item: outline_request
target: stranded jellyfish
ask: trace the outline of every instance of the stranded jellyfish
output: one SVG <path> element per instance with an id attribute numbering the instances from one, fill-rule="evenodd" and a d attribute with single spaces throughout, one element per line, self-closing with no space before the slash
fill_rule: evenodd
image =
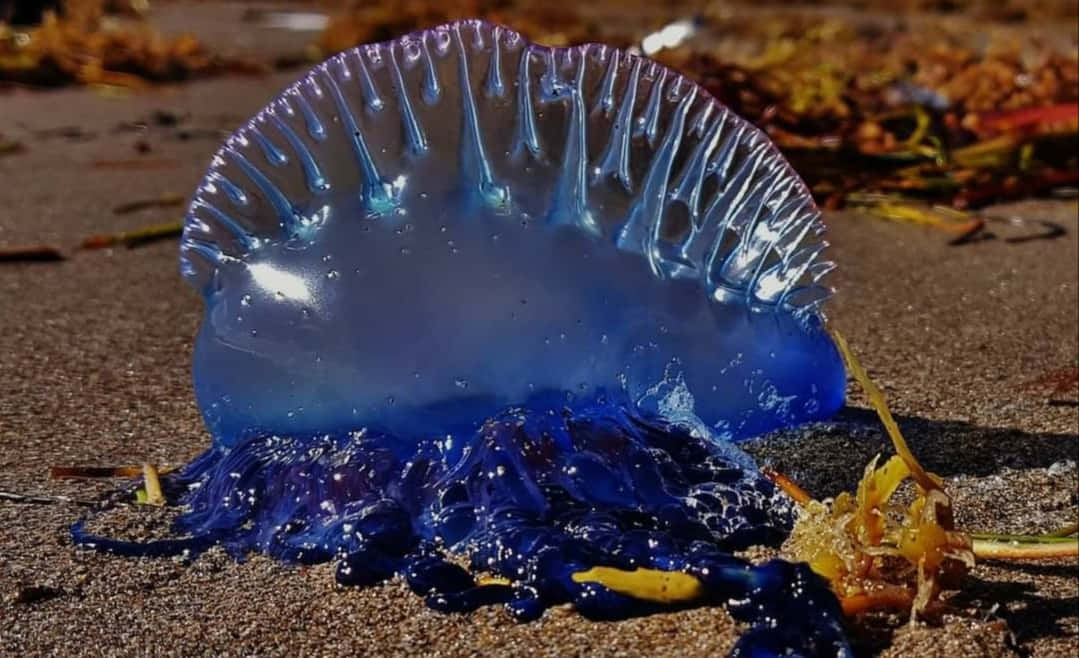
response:
<path id="1" fill-rule="evenodd" d="M 645 58 L 599 44 L 553 49 L 530 44 L 512 30 L 468 20 L 345 52 L 316 67 L 241 127 L 217 152 L 189 207 L 181 247 L 181 273 L 206 301 L 194 353 L 194 388 L 213 445 L 164 483 L 172 501 L 184 508 L 170 539 L 138 543 L 91 535 L 82 521 L 73 528 L 76 543 L 122 554 L 191 556 L 216 545 L 239 557 L 254 550 L 293 563 L 335 562 L 338 582 L 361 586 L 399 575 L 434 608 L 460 612 L 499 602 L 521 621 L 535 618 L 551 605 L 570 602 L 586 617 L 611 618 L 649 612 L 670 602 L 616 582 L 688 574 L 693 596 L 666 598 L 721 604 L 751 626 L 735 653 L 845 653 L 835 597 L 805 566 L 776 561 L 755 567 L 730 552 L 784 539 L 794 511 L 734 441 L 829 416 L 843 404 L 845 372 L 817 311 L 828 295 L 820 215 L 805 187 L 767 138 L 688 79 Z"/>

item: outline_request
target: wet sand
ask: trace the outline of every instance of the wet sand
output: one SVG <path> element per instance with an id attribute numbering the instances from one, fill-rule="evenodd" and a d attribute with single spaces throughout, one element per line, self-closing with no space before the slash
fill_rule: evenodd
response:
<path id="1" fill-rule="evenodd" d="M 827 310 L 886 394 L 916 452 L 929 468 L 947 477 L 963 529 L 1024 533 L 1052 530 L 1078 518 L 1079 415 L 1073 387 L 1049 405 L 1050 390 L 1029 383 L 1050 372 L 1075 367 L 1079 353 L 1079 230 L 1075 200 L 1014 203 L 990 211 L 1056 221 L 1069 232 L 1059 240 L 1011 244 L 999 239 L 953 248 L 940 233 L 846 213 L 828 213 L 832 258 L 841 265 L 830 282 L 839 290 Z M 586 621 L 568 609 L 552 610 L 535 624 L 516 625 L 497 607 L 463 617 L 433 613 L 399 583 L 363 590 L 334 590 L 331 565 L 292 569 L 257 556 L 239 565 L 215 551 L 188 566 L 172 560 L 123 559 L 73 549 L 66 530 L 82 509 L 75 505 L 29 505 L 0 501 L 0 652 L 5 654 L 86 653 L 380 654 L 723 655 L 731 648 L 739 630 L 721 608 L 703 608 L 607 624 Z M 191 394 L 189 364 L 202 304 L 179 278 L 174 240 L 145 247 L 76 254 L 64 263 L 0 265 L 0 491 L 91 500 L 119 482 L 61 482 L 47 478 L 48 466 L 136 463 L 183 464 L 209 444 Z M 26 153 L 0 157 L 0 246 L 43 242 L 70 249 L 84 236 L 179 218 L 180 207 L 116 216 L 113 206 L 147 198 L 191 194 L 219 140 L 209 135 L 182 140 L 154 131 L 143 137 L 115 130 L 118 124 L 143 119 L 158 109 L 191 116 L 186 125 L 211 130 L 233 128 L 299 73 L 204 81 L 118 98 L 80 89 L 0 94 L 0 132 L 27 144 Z M 1065 561 L 1026 567 L 982 563 L 969 575 L 944 625 L 907 628 L 897 620 L 874 619 L 851 628 L 862 652 L 923 656 L 998 655 L 1074 656 L 1079 648 L 1079 564 Z M 751 442 L 748 449 L 822 497 L 853 487 L 869 457 L 890 449 L 863 399 L 855 392 L 848 408 L 833 422 Z M 134 536 L 159 531 L 163 510 L 131 507 L 110 519 L 110 526 Z M 159 168 L 128 170 L 94 167 L 93 161 L 139 158 L 161 160 Z M 68 125 L 94 133 L 90 139 L 37 138 L 28 131 Z M 142 157 L 134 149 L 139 138 L 152 148 Z"/>

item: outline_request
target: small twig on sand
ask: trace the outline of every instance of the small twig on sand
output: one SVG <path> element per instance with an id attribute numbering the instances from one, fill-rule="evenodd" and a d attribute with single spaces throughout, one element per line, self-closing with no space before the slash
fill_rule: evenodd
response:
<path id="1" fill-rule="evenodd" d="M 54 504 L 70 504 L 89 507 L 95 505 L 94 502 L 75 499 L 65 496 L 55 496 L 27 495 L 4 491 L 0 491 L 0 500 L 23 504 L 47 505 Z"/>
<path id="2" fill-rule="evenodd" d="M 130 249 L 145 244 L 182 235 L 183 225 L 181 221 L 150 225 L 133 231 L 110 234 L 95 235 L 85 239 L 81 244 L 81 249 L 100 249 L 122 244 Z"/>
<path id="3" fill-rule="evenodd" d="M 57 248 L 45 245 L 36 245 L 34 246 L 26 246 L 6 248 L 0 248 L 0 262 L 48 262 L 61 261 L 65 259 L 63 253 Z"/>
<path id="4" fill-rule="evenodd" d="M 119 215 L 132 213 L 147 209 L 156 208 L 167 208 L 179 206 L 183 204 L 184 198 L 179 196 L 164 196 L 159 198 L 139 200 L 118 205 L 113 208 L 113 213 Z"/>
<path id="5" fill-rule="evenodd" d="M 135 492 L 137 503 L 163 506 L 167 502 L 161 486 L 160 475 L 167 473 L 175 469 L 171 466 L 162 468 L 150 463 L 145 463 L 140 466 L 128 465 L 101 467 L 50 467 L 50 477 L 54 479 L 88 479 L 122 477 L 126 478 L 143 477 L 143 487 Z"/>
<path id="6" fill-rule="evenodd" d="M 0 156 L 7 155 L 12 155 L 22 153 L 26 151 L 25 147 L 21 142 L 11 141 L 1 138 L 0 139 Z"/>
<path id="7" fill-rule="evenodd" d="M 151 169 L 172 168 L 178 166 L 177 161 L 169 159 L 157 158 L 135 158 L 133 159 L 119 159 L 113 160 L 101 159 L 93 161 L 91 164 L 92 168 L 101 169 L 142 170 Z"/>
<path id="8" fill-rule="evenodd" d="M 129 478 L 136 477 L 142 473 L 142 466 L 122 465 L 120 466 L 96 467 L 76 467 L 56 466 L 50 467 L 49 474 L 51 479 L 91 479 L 121 477 Z"/>
<path id="9" fill-rule="evenodd" d="M 807 505 L 812 499 L 811 495 L 798 485 L 786 475 L 770 468 L 762 468 L 762 474 L 769 479 L 785 493 L 800 505 Z"/>

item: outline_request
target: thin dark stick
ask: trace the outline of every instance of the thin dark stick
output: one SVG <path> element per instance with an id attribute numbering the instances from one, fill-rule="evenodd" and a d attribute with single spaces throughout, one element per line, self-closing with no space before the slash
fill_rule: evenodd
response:
<path id="1" fill-rule="evenodd" d="M 52 504 L 72 504 L 87 507 L 92 507 L 96 505 L 94 502 L 75 499 L 64 496 L 45 496 L 27 495 L 4 491 L 0 491 L 0 500 L 23 504 L 49 505 Z"/>

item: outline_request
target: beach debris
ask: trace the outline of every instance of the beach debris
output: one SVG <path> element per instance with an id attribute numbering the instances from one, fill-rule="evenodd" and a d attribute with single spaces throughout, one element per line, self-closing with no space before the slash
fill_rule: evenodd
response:
<path id="1" fill-rule="evenodd" d="M 1079 406 L 1079 367 L 1071 365 L 1049 371 L 1022 386 L 1021 390 L 1028 391 L 1038 391 L 1045 393 L 1047 405 L 1056 406 Z"/>
<path id="2" fill-rule="evenodd" d="M 11 604 L 31 604 L 46 601 L 60 596 L 64 594 L 63 590 L 54 587 L 38 585 L 24 585 L 18 587 L 10 598 Z"/>
<path id="3" fill-rule="evenodd" d="M 152 158 L 140 157 L 142 158 L 124 159 L 102 159 L 94 160 L 91 164 L 92 168 L 101 169 L 140 170 L 171 168 L 175 167 L 180 164 L 176 161 L 171 159 L 159 158 Z"/>
<path id="4" fill-rule="evenodd" d="M 59 139 L 76 142 L 89 141 L 96 138 L 97 134 L 75 125 L 60 126 L 42 129 L 30 129 L 30 131 L 36 139 L 42 140 Z"/>
<path id="5" fill-rule="evenodd" d="M 19 154 L 26 151 L 25 145 L 21 142 L 14 140 L 10 140 L 0 135 L 0 156 L 5 156 Z"/>
<path id="6" fill-rule="evenodd" d="M 1019 215 L 1001 216 L 984 214 L 980 217 L 987 222 L 987 226 L 992 223 L 998 226 L 1004 225 L 1010 234 L 1013 229 L 1021 232 L 1006 235 L 1002 238 L 1004 242 L 1015 244 L 1039 240 L 1054 240 L 1067 234 L 1066 229 L 1058 223 L 1042 219 L 1029 219 Z M 986 237 L 999 237 L 994 233 L 986 233 Z"/>
<path id="7" fill-rule="evenodd" d="M 201 127 L 188 125 L 193 117 L 188 113 L 179 114 L 168 110 L 154 110 L 150 115 L 133 120 L 122 121 L 115 124 L 110 131 L 115 134 L 132 133 L 138 136 L 139 140 L 135 142 L 135 148 L 140 153 L 146 153 L 152 150 L 152 144 L 145 138 L 152 136 L 185 141 L 199 139 L 211 139 L 219 141 L 228 137 L 231 131 L 223 128 L 235 124 L 241 118 L 221 117 L 217 119 L 217 127 Z"/>
<path id="8" fill-rule="evenodd" d="M 182 205 L 184 201 L 184 197 L 173 195 L 162 196 L 162 197 L 132 201 L 118 205 L 113 208 L 113 213 L 119 215 L 128 214 L 148 209 L 165 208 L 176 207 Z"/>
<path id="9" fill-rule="evenodd" d="M 65 259 L 64 253 L 57 248 L 47 245 L 32 245 L 30 246 L 0 247 L 0 262 L 49 262 L 61 261 Z"/>
<path id="10" fill-rule="evenodd" d="M 324 55 L 467 15 L 507 23 L 547 45 L 570 45 L 597 40 L 629 45 L 694 78 L 721 102 L 765 130 L 808 182 L 818 202 L 832 208 L 843 206 L 847 193 L 887 193 L 968 210 L 998 201 L 1050 194 L 1079 187 L 1079 56 L 1043 38 L 989 35 L 977 46 L 968 31 L 943 23 L 916 30 L 870 27 L 854 19 L 828 18 L 798 12 L 751 14 L 709 4 L 699 15 L 666 16 L 625 26 L 571 6 L 552 8 L 524 0 L 466 0 L 437 4 L 401 0 L 374 5 L 360 5 L 330 19 L 317 45 Z M 761 45 L 758 49 L 733 48 L 730 39 L 708 38 L 720 34 Z M 941 219 L 934 223 L 949 231 L 957 222 Z M 959 245 L 973 241 L 958 235 Z"/>
<path id="11" fill-rule="evenodd" d="M 143 480 L 143 487 L 135 490 L 135 501 L 140 504 L 162 506 L 166 504 L 166 499 L 161 485 L 160 477 L 173 471 L 173 467 L 159 467 L 155 464 L 149 463 L 144 463 L 137 466 L 131 465 L 75 467 L 54 466 L 49 469 L 50 479 L 91 479 L 114 478 L 133 478 L 141 475 Z M 76 502 L 65 498 L 63 502 Z"/>
<path id="12" fill-rule="evenodd" d="M 183 221 L 175 221 L 151 225 L 126 232 L 90 236 L 82 241 L 80 248 L 85 250 L 100 249 L 120 245 L 132 248 L 161 240 L 179 237 L 183 229 Z"/>
<path id="13" fill-rule="evenodd" d="M 235 58 L 225 58 L 208 52 L 197 38 L 188 34 L 167 38 L 144 21 L 142 15 L 121 17 L 107 14 L 105 0 L 68 0 L 61 15 L 54 11 L 44 11 L 39 24 L 18 28 L 0 22 L 0 84 L 9 83 L 49 86 L 77 83 L 136 90 L 148 88 L 152 82 L 183 80 L 193 76 L 227 73 L 263 73 L 270 68 L 256 62 Z"/>
<path id="14" fill-rule="evenodd" d="M 977 208 L 999 200 L 1030 197 L 1074 186 L 1079 175 L 1076 147 L 1079 143 L 1079 61 L 1074 52 L 1057 49 L 1034 37 L 1010 39 L 990 35 L 987 47 L 972 48 L 969 34 L 941 24 L 923 30 L 871 29 L 852 20 L 819 18 L 795 13 L 750 18 L 726 11 L 704 11 L 705 34 L 719 32 L 759 41 L 764 46 L 753 56 L 726 47 L 721 39 L 697 39 L 681 47 L 656 53 L 662 62 L 689 73 L 725 104 L 766 130 L 807 181 L 819 202 L 836 208 L 848 192 L 888 192 L 965 208 Z"/>
<path id="15" fill-rule="evenodd" d="M 190 113 L 180 114 L 169 110 L 157 109 L 150 114 L 150 121 L 155 125 L 161 127 L 175 127 L 189 120 L 190 118 Z"/>
<path id="16" fill-rule="evenodd" d="M 975 564 L 970 539 L 953 529 L 950 498 L 940 489 L 919 489 L 915 501 L 906 508 L 890 501 L 899 486 L 913 474 L 900 456 L 894 456 L 881 467 L 875 457 L 869 464 L 855 494 L 844 492 L 831 501 L 810 501 L 803 505 L 799 519 L 785 547 L 786 556 L 793 560 L 808 562 L 814 571 L 829 580 L 847 615 L 882 607 L 908 609 L 912 619 L 923 616 L 937 600 L 942 588 L 956 588 L 960 576 Z"/>
<path id="17" fill-rule="evenodd" d="M 1077 544 L 1076 531 L 1076 524 L 1070 524 L 1055 532 L 1042 535 L 1016 535 L 971 533 L 972 549 L 976 557 L 981 559 L 1026 560 L 1053 559 L 1075 557 Z"/>
<path id="18" fill-rule="evenodd" d="M 356 3 L 346 10 L 331 16 L 315 45 L 315 60 L 325 57 L 360 44 L 388 40 L 409 32 L 465 18 L 478 18 L 510 26 L 536 43 L 548 46 L 564 46 L 601 41 L 613 46 L 625 47 L 636 46 L 646 34 L 662 27 L 667 21 L 655 12 L 649 12 L 634 21 L 633 33 L 618 33 L 606 28 L 600 21 L 583 15 L 577 7 L 563 3 L 538 2 L 531 0 L 452 0 L 448 2 L 428 2 L 420 0 L 387 0 L 379 3 Z"/>
<path id="19" fill-rule="evenodd" d="M 151 224 L 128 231 L 93 235 L 82 240 L 78 248 L 82 250 L 95 250 L 118 246 L 134 248 L 158 241 L 177 238 L 182 234 L 183 226 L 182 221 L 171 221 L 162 223 Z M 25 246 L 0 247 L 0 263 L 55 262 L 66 260 L 67 256 L 61 249 L 48 245 L 29 245 Z M 118 205 L 113 210 L 114 214 L 122 215 L 155 208 L 171 208 L 183 204 L 183 197 L 165 196 L 155 199 L 139 200 Z M 109 474 L 91 475 L 85 468 L 82 475 L 77 474 L 79 470 L 58 468 L 52 471 L 54 477 L 113 477 Z"/>
<path id="20" fill-rule="evenodd" d="M 142 474 L 142 466 L 126 465 L 118 465 L 116 466 L 54 466 L 49 468 L 49 475 L 51 479 L 79 479 L 122 478 L 132 478 Z"/>
<path id="21" fill-rule="evenodd" d="M 159 472 L 155 465 L 146 462 L 141 469 L 143 477 L 144 486 L 136 491 L 136 501 L 141 504 L 145 504 L 157 506 L 163 506 L 167 503 L 162 491 L 161 484 L 159 477 Z"/>
<path id="22" fill-rule="evenodd" d="M 765 472 L 801 506 L 798 521 L 783 548 L 785 558 L 807 562 L 816 573 L 828 580 L 847 615 L 854 615 L 877 609 L 907 610 L 912 621 L 932 617 L 944 609 L 940 597 L 943 590 L 959 588 L 962 578 L 978 559 L 1035 560 L 1079 555 L 1079 539 L 1069 536 L 1077 529 L 1071 526 L 1049 536 L 1025 536 L 972 534 L 955 529 L 952 501 L 941 478 L 924 470 L 910 450 L 888 408 L 884 395 L 868 376 L 841 334 L 833 329 L 832 334 L 852 377 L 859 383 L 884 426 L 897 454 L 878 467 L 879 455 L 869 462 L 855 493 L 843 492 L 833 499 L 817 501 L 785 477 Z M 892 499 L 907 480 L 913 482 L 913 499 L 905 505 Z"/>
<path id="23" fill-rule="evenodd" d="M 13 502 L 13 503 L 39 505 L 66 504 L 72 504 L 82 506 L 95 506 L 97 503 L 75 499 L 65 496 L 21 494 L 21 493 L 6 491 L 0 491 L 0 501 Z"/>
<path id="24" fill-rule="evenodd" d="M 1006 243 L 1016 244 L 1039 240 L 1051 240 L 1067 235 L 1066 229 L 1058 223 L 1040 219 L 1031 219 L 1015 214 L 1005 216 L 967 211 L 944 205 L 928 206 L 921 202 L 915 202 L 895 194 L 873 193 L 850 193 L 845 198 L 846 206 L 864 211 L 868 215 L 898 222 L 904 222 L 926 226 L 953 236 L 948 243 L 954 246 L 985 240 L 1000 238 Z M 1003 236 L 996 231 L 990 231 L 990 226 L 1003 231 Z"/>
<path id="25" fill-rule="evenodd" d="M 926 208 L 921 205 L 915 205 L 897 195 L 866 193 L 851 193 L 845 197 L 849 205 L 862 210 L 869 215 L 898 222 L 908 222 L 929 227 L 953 236 L 951 244 L 959 244 L 970 241 L 973 236 L 981 232 L 985 225 L 985 220 L 979 217 L 941 206 Z"/>
<path id="26" fill-rule="evenodd" d="M 1005 135 L 1069 134 L 1079 129 L 1079 103 L 1061 103 L 1035 107 L 1028 107 L 1015 110 L 973 113 L 964 118 L 963 127 L 973 132 L 981 138 Z"/>

